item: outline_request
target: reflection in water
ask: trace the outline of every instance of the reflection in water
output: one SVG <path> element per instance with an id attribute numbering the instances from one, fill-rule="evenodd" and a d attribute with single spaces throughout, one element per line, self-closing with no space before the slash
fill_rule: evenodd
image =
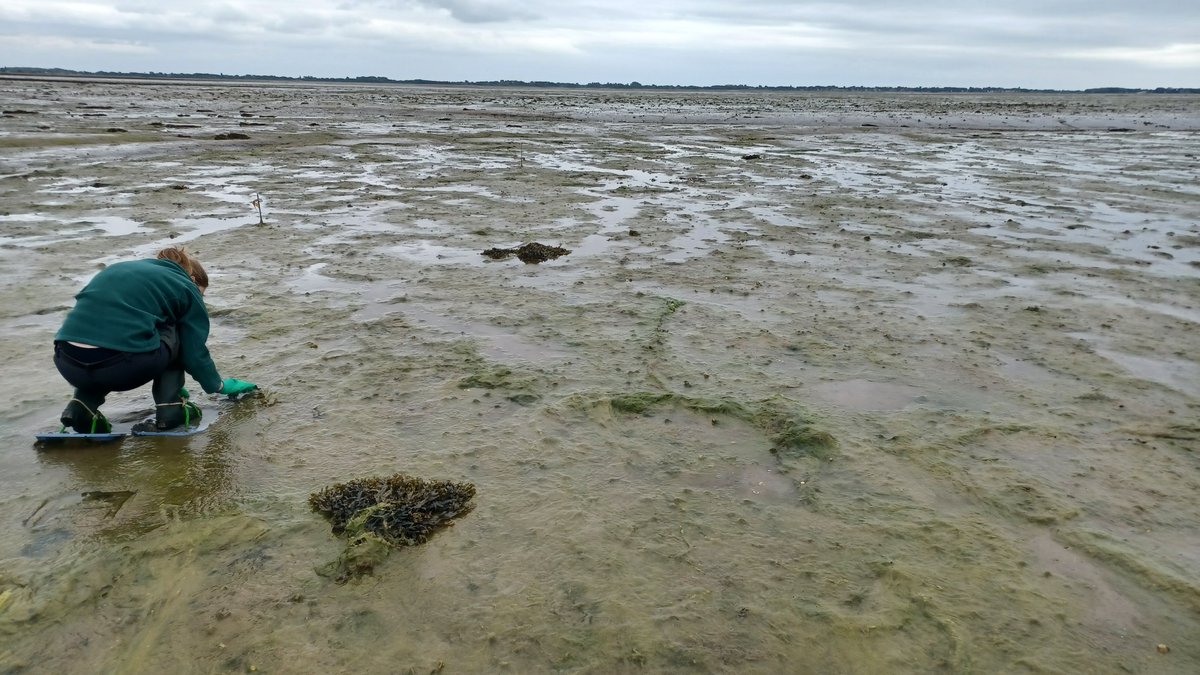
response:
<path id="1" fill-rule="evenodd" d="M 221 420 L 202 433 L 189 437 L 138 438 L 133 436 L 114 444 L 53 446 L 39 451 L 37 458 L 45 467 L 66 468 L 66 477 L 56 495 L 42 500 L 24 522 L 31 539 L 23 548 L 44 557 L 93 539 L 124 540 L 159 528 L 170 520 L 211 513 L 220 509 L 235 495 L 229 436 L 238 419 L 252 413 L 251 406 L 235 406 L 222 402 L 228 411 L 205 404 L 204 409 L 210 420 L 220 414 Z"/>
<path id="2" fill-rule="evenodd" d="M 227 437 L 218 427 L 203 434 L 187 438 L 131 438 L 110 446 L 80 446 L 48 449 L 38 454 L 41 464 L 67 468 L 70 476 L 62 496 L 48 501 L 30 525 L 31 535 L 47 529 L 66 529 L 74 538 L 135 536 L 162 526 L 167 518 L 210 512 L 220 506 L 232 492 L 231 470 L 227 455 Z"/>
<path id="3" fill-rule="evenodd" d="M 109 445 L 52 446 L 37 453 L 37 462 L 59 481 L 41 492 L 47 495 L 31 505 L 13 536 L 16 545 L 0 565 L 0 635 L 29 630 L 48 621 L 68 624 L 83 620 L 77 610 L 84 605 L 106 606 L 127 616 L 121 623 L 131 622 L 146 613 L 141 606 L 146 588 L 168 589 L 182 594 L 184 585 L 202 577 L 189 570 L 189 559 L 232 546 L 243 552 L 264 531 L 260 522 L 243 516 L 228 516 L 237 492 L 234 470 L 234 434 L 240 422 L 255 414 L 258 406 L 220 402 L 227 411 L 206 431 L 188 438 L 131 438 Z M 0 650 L 0 672 L 23 662 L 12 653 Z M 127 654 L 112 656 L 123 662 L 143 648 L 130 643 Z M 100 672 L 108 669 L 96 663 L 94 669 L 81 666 L 81 671 Z M 215 418 L 217 410 L 205 405 L 206 412 Z M 93 624 L 86 631 L 104 631 Z"/>

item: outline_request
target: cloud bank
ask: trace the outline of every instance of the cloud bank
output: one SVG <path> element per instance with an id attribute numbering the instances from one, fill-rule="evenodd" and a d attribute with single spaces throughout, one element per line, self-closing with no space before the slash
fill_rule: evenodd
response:
<path id="1" fill-rule="evenodd" d="M 395 79 L 482 80 L 496 79 L 671 84 L 982 86 L 1049 88 L 1200 86 L 1200 3 L 1159 0 L 1127 1 L 913 0 L 902 4 L 881 0 L 811 2 L 788 0 L 583 0 L 572 3 L 544 0 L 263 0 L 191 1 L 6 0 L 0 7 L 0 65 L 119 71 L 196 72 L 332 77 L 379 75 Z"/>

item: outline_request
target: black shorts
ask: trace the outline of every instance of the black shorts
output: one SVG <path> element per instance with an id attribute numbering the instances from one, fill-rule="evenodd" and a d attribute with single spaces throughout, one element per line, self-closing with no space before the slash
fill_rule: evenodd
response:
<path id="1" fill-rule="evenodd" d="M 158 349 L 150 352 L 133 353 L 101 348 L 82 348 L 63 341 L 55 341 L 54 364 L 67 382 L 80 390 L 102 394 L 114 391 L 128 391 L 149 383 L 173 367 L 178 367 L 177 360 L 178 344 L 174 326 L 163 326 L 160 330 L 162 340 Z"/>

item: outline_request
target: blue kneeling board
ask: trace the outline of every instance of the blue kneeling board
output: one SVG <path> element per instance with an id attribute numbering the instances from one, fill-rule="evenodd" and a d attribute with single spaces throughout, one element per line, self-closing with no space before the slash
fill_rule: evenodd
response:
<path id="1" fill-rule="evenodd" d="M 212 402 L 199 402 L 203 415 L 198 425 L 181 429 L 177 428 L 168 431 L 142 430 L 137 428 L 141 420 L 153 422 L 153 413 L 139 412 L 124 415 L 113 421 L 112 431 L 108 433 L 85 434 L 68 431 L 35 434 L 36 441 L 43 445 L 58 445 L 70 443 L 101 444 L 117 442 L 129 436 L 142 437 L 187 437 L 206 431 L 227 409 L 229 405 L 249 395 L 245 394 L 233 400 L 221 400 L 214 405 Z M 139 420 L 139 423 L 132 423 L 132 420 Z"/>
<path id="2" fill-rule="evenodd" d="M 199 425 L 162 431 L 153 428 L 153 419 L 146 420 L 150 425 L 149 429 L 141 429 L 137 424 L 130 429 L 130 435 L 138 437 L 184 437 L 194 435 L 205 431 L 220 414 L 219 409 L 203 410 L 204 414 Z"/>
<path id="3" fill-rule="evenodd" d="M 94 433 L 83 434 L 68 431 L 36 434 L 36 441 L 43 444 L 60 444 L 74 442 L 80 442 L 98 444 L 111 443 L 122 439 L 130 434 L 126 432 Z"/>
<path id="4" fill-rule="evenodd" d="M 115 423 L 111 433 L 77 433 L 70 431 L 35 434 L 38 444 L 55 445 L 73 443 L 103 444 L 116 442 L 130 436 L 139 437 L 185 437 L 204 432 L 220 414 L 220 409 L 203 409 L 204 414 L 199 425 L 162 431 L 153 429 L 154 417 L 149 417 L 146 421 L 151 429 L 144 430 L 139 428 L 139 424 Z"/>

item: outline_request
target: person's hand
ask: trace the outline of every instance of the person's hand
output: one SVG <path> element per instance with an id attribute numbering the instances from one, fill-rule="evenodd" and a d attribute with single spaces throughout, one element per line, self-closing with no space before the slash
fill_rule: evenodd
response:
<path id="1" fill-rule="evenodd" d="M 236 398 L 240 395 L 257 389 L 257 385 L 247 382 L 231 378 L 223 380 L 221 388 L 218 393 L 227 395 L 230 398 Z"/>

